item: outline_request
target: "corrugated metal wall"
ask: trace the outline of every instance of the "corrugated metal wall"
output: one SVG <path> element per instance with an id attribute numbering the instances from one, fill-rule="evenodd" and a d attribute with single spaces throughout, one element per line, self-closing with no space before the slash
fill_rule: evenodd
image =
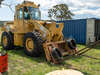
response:
<path id="1" fill-rule="evenodd" d="M 84 44 L 86 43 L 86 28 L 87 20 L 85 19 L 81 19 L 79 20 L 72 20 L 60 21 L 58 22 L 63 22 L 64 23 L 64 27 L 63 32 L 65 38 L 73 37 L 76 41 L 77 43 Z"/>

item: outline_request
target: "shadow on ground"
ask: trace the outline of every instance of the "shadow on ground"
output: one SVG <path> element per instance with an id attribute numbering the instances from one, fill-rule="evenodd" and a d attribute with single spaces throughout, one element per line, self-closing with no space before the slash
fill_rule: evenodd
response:
<path id="1" fill-rule="evenodd" d="M 72 65 L 65 62 L 65 60 L 67 60 L 71 59 L 77 62 L 80 61 L 78 60 L 82 58 L 82 56 L 78 57 L 80 56 L 68 56 L 64 57 L 64 61 L 62 63 L 58 64 L 53 64 L 47 61 L 46 60 L 45 56 L 36 57 L 32 57 L 28 56 L 24 53 L 24 51 L 22 47 L 17 47 L 13 50 L 10 50 L 10 54 L 11 52 L 14 56 L 16 54 L 25 58 L 27 58 L 33 61 L 36 61 L 38 63 L 45 63 L 51 66 L 57 66 L 55 67 L 59 66 L 63 66 L 65 69 L 66 67 L 72 69 L 76 69 L 76 70 L 78 69 L 72 66 Z M 8 52 L 9 54 L 9 51 Z"/>

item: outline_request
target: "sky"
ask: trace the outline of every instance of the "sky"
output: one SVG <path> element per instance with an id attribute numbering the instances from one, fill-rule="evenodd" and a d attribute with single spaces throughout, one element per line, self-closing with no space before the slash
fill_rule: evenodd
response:
<path id="1" fill-rule="evenodd" d="M 74 18 L 72 19 L 77 19 L 92 18 L 99 18 L 100 16 L 100 0 L 29 0 L 27 1 L 31 1 L 37 4 L 37 5 L 40 4 L 40 8 L 42 16 L 42 19 L 45 20 L 49 19 L 48 16 L 48 9 L 52 8 L 52 6 L 63 3 L 67 4 L 69 6 L 69 10 L 76 15 L 72 17 Z M 2 5 L 1 4 L 0 13 L 0 20 L 5 20 L 3 21 L 7 20 L 5 21 L 12 20 L 13 20 L 14 16 L 14 12 L 12 12 L 9 8 L 9 7 Z M 14 11 L 16 10 L 14 10 L 16 5 L 21 3 L 24 1 L 22 0 L 6 0 L 2 3 L 5 3 L 9 5 L 9 4 L 13 5 L 11 6 L 13 10 Z"/>

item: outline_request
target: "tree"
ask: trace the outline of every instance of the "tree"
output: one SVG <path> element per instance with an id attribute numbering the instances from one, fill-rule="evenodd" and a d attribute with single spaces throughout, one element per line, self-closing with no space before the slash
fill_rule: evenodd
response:
<path id="1" fill-rule="evenodd" d="M 1 4 L 3 0 L 0 0 L 0 6 Z"/>
<path id="2" fill-rule="evenodd" d="M 2 4 L 3 5 L 9 7 L 9 8 L 13 13 L 14 11 L 11 6 L 16 4 L 13 3 L 13 1 L 11 1 L 11 4 L 5 3 L 2 2 L 5 0 L 0 0 L 0 8 Z"/>
<path id="3" fill-rule="evenodd" d="M 52 7 L 52 8 L 48 10 L 48 16 L 51 20 L 54 19 L 64 21 L 62 20 L 72 19 L 72 15 L 73 16 L 75 15 L 71 12 L 66 4 L 59 4 Z"/>

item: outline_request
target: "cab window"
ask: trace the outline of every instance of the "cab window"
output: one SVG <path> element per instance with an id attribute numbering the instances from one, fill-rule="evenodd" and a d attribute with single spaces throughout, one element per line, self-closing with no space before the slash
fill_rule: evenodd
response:
<path id="1" fill-rule="evenodd" d="M 24 18 L 25 20 L 29 20 L 30 18 L 29 11 L 28 13 L 28 8 L 26 7 L 24 7 Z"/>
<path id="2" fill-rule="evenodd" d="M 17 9 L 17 15 L 18 19 L 22 19 L 23 18 L 23 14 L 22 9 L 21 7 L 18 11 Z"/>

